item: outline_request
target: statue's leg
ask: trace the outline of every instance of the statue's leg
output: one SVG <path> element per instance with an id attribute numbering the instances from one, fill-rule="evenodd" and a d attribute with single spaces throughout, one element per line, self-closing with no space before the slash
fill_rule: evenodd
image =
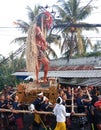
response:
<path id="1" fill-rule="evenodd" d="M 38 61 L 38 65 L 36 67 L 36 81 L 38 84 L 38 79 L 40 66 L 40 61 Z"/>
<path id="2" fill-rule="evenodd" d="M 44 82 L 48 81 L 47 80 L 47 76 L 49 67 L 49 60 L 45 57 L 41 59 L 41 61 L 44 65 Z"/>

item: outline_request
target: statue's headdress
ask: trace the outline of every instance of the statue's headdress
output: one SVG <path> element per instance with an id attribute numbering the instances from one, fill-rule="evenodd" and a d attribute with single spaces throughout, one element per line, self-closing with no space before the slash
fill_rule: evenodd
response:
<path id="1" fill-rule="evenodd" d="M 41 27 L 42 27 L 42 25 L 46 27 L 46 29 L 50 29 L 50 28 L 52 25 L 53 20 L 51 19 L 53 19 L 51 14 L 47 11 L 40 13 L 36 18 L 37 25 Z"/>

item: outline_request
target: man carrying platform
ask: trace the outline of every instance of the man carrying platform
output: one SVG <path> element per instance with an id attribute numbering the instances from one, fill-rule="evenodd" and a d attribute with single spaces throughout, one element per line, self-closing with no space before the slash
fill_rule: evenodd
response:
<path id="1" fill-rule="evenodd" d="M 31 108 L 30 109 L 35 112 L 34 115 L 34 122 L 33 123 L 34 127 L 33 125 L 34 129 L 39 130 L 39 129 L 41 126 L 41 125 L 43 118 L 41 121 L 41 116 L 38 114 L 37 113 L 38 111 L 42 111 L 41 110 L 42 107 L 41 107 L 44 102 L 46 98 L 46 96 L 44 96 L 43 92 L 41 92 L 37 94 L 37 97 L 34 101 L 30 106 Z"/>
<path id="2" fill-rule="evenodd" d="M 97 127 L 97 130 L 101 130 L 101 101 L 96 101 L 98 102 L 95 102 L 94 106 L 96 107 L 94 111 L 94 122 Z"/>

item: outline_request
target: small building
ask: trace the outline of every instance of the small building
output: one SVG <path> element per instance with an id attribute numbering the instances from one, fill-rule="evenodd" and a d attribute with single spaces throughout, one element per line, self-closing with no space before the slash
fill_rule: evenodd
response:
<path id="1" fill-rule="evenodd" d="M 87 86 L 91 85 L 96 86 L 101 86 L 101 58 L 100 56 L 98 57 L 91 57 L 77 58 L 73 59 L 73 58 L 68 61 L 66 58 L 62 58 L 56 59 L 50 61 L 50 67 L 48 73 L 48 77 L 53 77 L 57 78 L 58 82 L 65 85 L 76 86 Z M 16 72 L 11 75 L 14 75 L 18 77 L 25 77 L 23 78 L 30 76 L 34 75 L 33 74 L 32 72 L 28 72 L 24 71 L 25 72 Z M 39 73 L 39 78 L 41 78 L 43 76 L 43 72 L 41 68 L 41 71 Z"/>

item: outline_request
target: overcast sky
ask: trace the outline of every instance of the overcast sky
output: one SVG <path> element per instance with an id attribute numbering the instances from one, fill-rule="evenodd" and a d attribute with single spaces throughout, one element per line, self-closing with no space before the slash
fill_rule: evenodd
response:
<path id="1" fill-rule="evenodd" d="M 10 43 L 13 39 L 22 35 L 23 34 L 19 33 L 21 32 L 14 29 L 4 28 L 5 27 L 13 27 L 14 25 L 13 26 L 13 21 L 18 20 L 16 19 L 21 19 L 25 21 L 27 20 L 27 13 L 26 15 L 27 11 L 26 8 L 27 6 L 34 7 L 34 5 L 39 3 L 39 4 L 44 6 L 48 4 L 50 6 L 56 3 L 57 0 L 0 0 L 0 45 L 1 43 L 0 50 L 0 54 L 5 55 L 3 56 L 7 56 L 12 50 L 13 52 L 19 47 L 15 44 L 14 46 L 14 44 L 10 44 Z M 101 17 L 100 19 L 101 13 L 101 8 L 100 10 L 101 4 L 101 0 L 93 0 L 92 4 L 93 6 L 97 6 L 99 8 L 93 11 L 95 12 L 92 12 L 92 14 L 86 21 L 89 23 L 97 23 L 101 24 Z M 87 2 L 91 0 L 81 0 L 83 5 L 86 5 Z M 89 36 L 93 36 L 93 37 L 95 36 L 95 32 L 91 32 L 90 31 Z M 98 38 L 94 38 L 96 39 L 93 38 L 93 41 L 98 40 Z M 100 37 L 101 35 L 101 34 L 97 34 L 98 37 Z"/>

